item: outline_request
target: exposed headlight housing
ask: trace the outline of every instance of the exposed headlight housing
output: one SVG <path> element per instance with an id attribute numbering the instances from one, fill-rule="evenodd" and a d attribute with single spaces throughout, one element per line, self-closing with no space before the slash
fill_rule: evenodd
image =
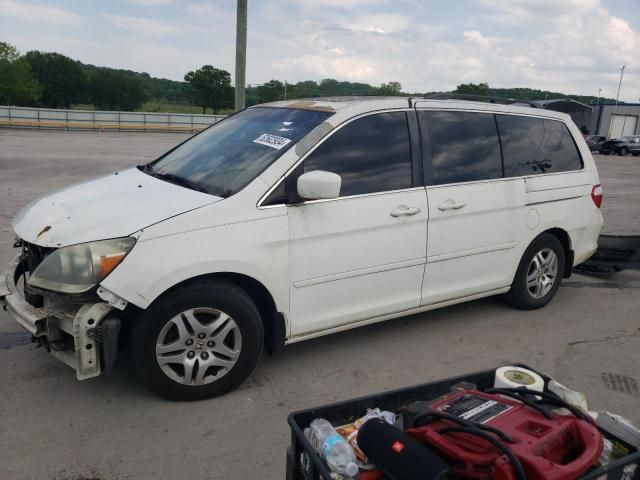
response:
<path id="1" fill-rule="evenodd" d="M 86 243 L 61 248 L 56 250 L 45 258 L 31 275 L 28 281 L 29 286 L 69 294 L 77 294 L 86 292 L 103 280 L 124 258 L 133 247 L 136 240 L 131 237 L 120 238 Z"/>

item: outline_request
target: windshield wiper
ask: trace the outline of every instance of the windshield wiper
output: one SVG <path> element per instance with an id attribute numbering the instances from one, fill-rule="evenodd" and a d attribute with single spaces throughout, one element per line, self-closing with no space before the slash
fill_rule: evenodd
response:
<path id="1" fill-rule="evenodd" d="M 208 191 L 199 185 L 187 179 L 173 174 L 165 173 L 160 173 L 151 171 L 148 167 L 142 166 L 140 170 L 156 178 L 181 186 L 197 191 L 204 193 L 209 193 Z"/>

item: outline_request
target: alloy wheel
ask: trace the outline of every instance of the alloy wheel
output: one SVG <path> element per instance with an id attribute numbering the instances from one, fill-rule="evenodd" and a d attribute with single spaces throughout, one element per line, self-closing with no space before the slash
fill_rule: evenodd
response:
<path id="1" fill-rule="evenodd" d="M 557 279 L 558 273 L 558 258 L 555 252 L 549 248 L 544 248 L 537 253 L 532 259 L 527 272 L 527 289 L 529 293 L 533 298 L 538 299 L 542 298 L 551 291 Z"/>
<path id="2" fill-rule="evenodd" d="M 156 343 L 155 351 L 158 364 L 167 376 L 178 383 L 195 386 L 208 384 L 219 379 L 231 370 L 239 358 L 242 346 L 242 336 L 237 323 L 227 314 L 219 310 L 211 308 L 194 308 L 182 312 L 169 320 L 159 333 Z"/>

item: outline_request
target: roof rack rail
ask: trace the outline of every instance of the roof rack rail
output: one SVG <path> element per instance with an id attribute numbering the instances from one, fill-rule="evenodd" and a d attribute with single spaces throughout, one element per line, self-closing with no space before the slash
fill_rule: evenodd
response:
<path id="1" fill-rule="evenodd" d="M 410 98 L 409 102 L 411 106 L 411 100 L 419 100 L 423 99 L 434 100 L 461 100 L 510 105 L 518 104 L 519 105 L 525 105 L 534 108 L 540 108 L 540 106 L 531 101 L 509 98 L 498 97 L 469 94 L 462 94 L 450 92 L 444 92 L 440 93 L 434 93 L 423 97 L 415 98 Z"/>

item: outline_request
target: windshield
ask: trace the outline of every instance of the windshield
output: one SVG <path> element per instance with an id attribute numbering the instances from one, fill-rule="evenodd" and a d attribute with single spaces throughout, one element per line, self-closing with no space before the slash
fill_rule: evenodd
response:
<path id="1" fill-rule="evenodd" d="M 184 186 L 222 197 L 227 197 L 237 192 L 258 176 L 261 172 L 314 128 L 333 113 L 320 111 L 269 107 L 258 107 L 245 110 L 218 123 L 184 143 L 158 160 L 141 169 L 147 173 Z"/>

